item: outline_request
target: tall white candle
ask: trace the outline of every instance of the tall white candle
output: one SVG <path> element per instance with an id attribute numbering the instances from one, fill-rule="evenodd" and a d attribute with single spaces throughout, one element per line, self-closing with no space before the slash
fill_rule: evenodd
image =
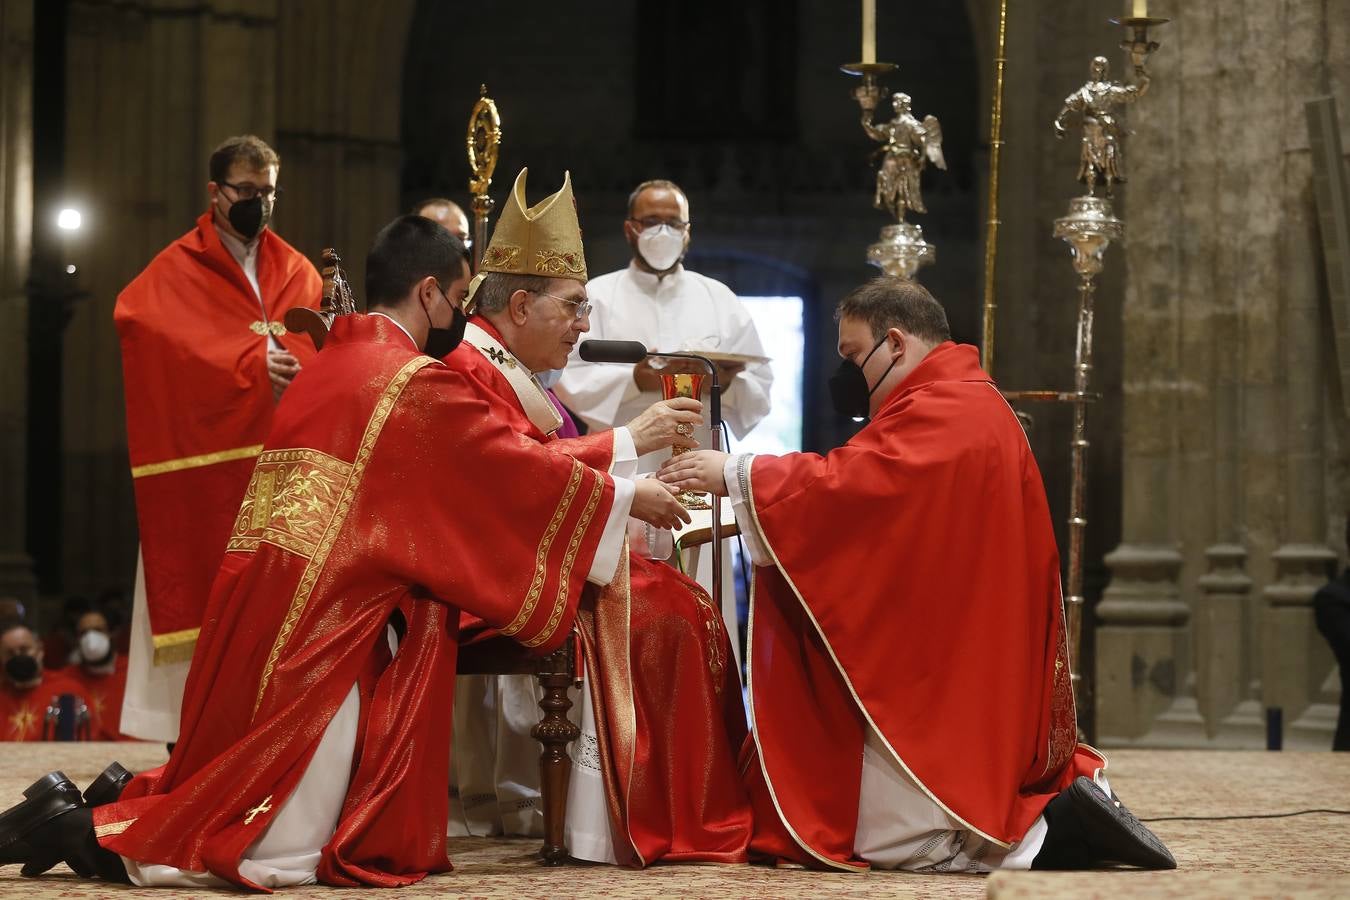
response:
<path id="1" fill-rule="evenodd" d="M 1147 17 L 1147 0 L 1132 0 L 1132 17 L 1141 18 Z"/>
<path id="2" fill-rule="evenodd" d="M 876 0 L 862 0 L 862 63 L 876 63 L 876 41 L 875 26 Z"/>

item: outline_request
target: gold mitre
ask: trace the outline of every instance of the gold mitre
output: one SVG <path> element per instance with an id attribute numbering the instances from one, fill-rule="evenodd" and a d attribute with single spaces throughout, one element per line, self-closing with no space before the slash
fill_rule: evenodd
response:
<path id="1" fill-rule="evenodd" d="M 570 172 L 565 172 L 563 185 L 559 191 L 531 207 L 526 208 L 526 183 L 528 167 L 520 172 L 495 226 L 491 240 L 482 258 L 479 271 L 470 290 L 471 298 L 484 274 L 491 272 L 564 278 L 587 282 L 587 275 L 581 231 L 570 181 Z"/>

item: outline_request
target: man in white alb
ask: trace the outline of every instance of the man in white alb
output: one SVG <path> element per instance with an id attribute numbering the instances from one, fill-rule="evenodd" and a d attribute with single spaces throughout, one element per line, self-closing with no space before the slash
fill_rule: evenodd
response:
<path id="1" fill-rule="evenodd" d="M 629 267 L 589 280 L 586 291 L 592 304 L 589 339 L 640 341 L 652 351 L 704 350 L 758 357 L 766 356 L 748 309 L 724 283 L 685 269 L 682 262 L 689 246 L 691 227 L 689 202 L 684 192 L 670 180 L 653 180 L 642 183 L 631 193 L 623 232 L 634 253 Z M 586 362 L 572 355 L 555 392 L 589 427 L 600 429 L 622 426 L 661 399 L 660 370 L 647 360 L 634 366 Z M 769 412 L 772 372 L 768 362 L 719 364 L 719 380 L 722 386 L 721 414 L 736 439 L 742 438 Z M 731 636 L 738 633 L 731 565 L 723 569 L 723 617 Z M 641 457 L 638 472 L 654 472 L 670 453 L 664 448 Z M 697 581 L 711 591 L 711 553 L 700 553 Z M 713 447 L 711 430 L 706 424 L 693 433 L 701 448 Z M 723 560 L 731 560 L 730 540 L 724 546 Z M 732 641 L 739 656 L 739 643 Z"/>

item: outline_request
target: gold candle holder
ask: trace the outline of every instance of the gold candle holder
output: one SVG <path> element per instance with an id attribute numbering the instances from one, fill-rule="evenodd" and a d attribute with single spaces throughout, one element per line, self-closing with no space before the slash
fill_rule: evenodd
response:
<path id="1" fill-rule="evenodd" d="M 662 373 L 661 378 L 663 399 L 668 400 L 680 397 L 698 399 L 701 394 L 703 382 L 708 376 L 701 374 L 686 373 L 668 374 Z M 685 490 L 678 495 L 679 502 L 688 510 L 706 510 L 712 508 L 709 499 L 703 494 Z M 690 445 L 683 444 L 677 441 L 671 445 L 671 458 L 696 448 Z"/>

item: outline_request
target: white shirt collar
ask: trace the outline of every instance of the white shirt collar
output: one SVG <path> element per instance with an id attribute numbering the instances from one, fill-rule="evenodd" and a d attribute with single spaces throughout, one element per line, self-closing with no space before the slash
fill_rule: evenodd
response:
<path id="1" fill-rule="evenodd" d="M 404 333 L 415 348 L 417 348 L 417 343 L 411 334 L 402 324 L 392 317 L 380 311 L 373 311 L 368 314 L 372 316 L 378 316 L 386 319 L 391 322 L 396 326 Z"/>
<path id="2" fill-rule="evenodd" d="M 633 259 L 628 267 L 628 271 L 635 284 L 645 293 L 654 294 L 663 289 L 670 289 L 680 281 L 684 271 L 682 262 L 677 264 L 672 271 L 661 277 L 640 268 L 637 262 Z"/>
<path id="3" fill-rule="evenodd" d="M 222 229 L 215 221 L 213 216 L 212 223 L 222 243 L 241 267 L 245 267 L 246 260 L 256 256 L 260 238 L 256 237 L 251 241 L 246 243 Z"/>

